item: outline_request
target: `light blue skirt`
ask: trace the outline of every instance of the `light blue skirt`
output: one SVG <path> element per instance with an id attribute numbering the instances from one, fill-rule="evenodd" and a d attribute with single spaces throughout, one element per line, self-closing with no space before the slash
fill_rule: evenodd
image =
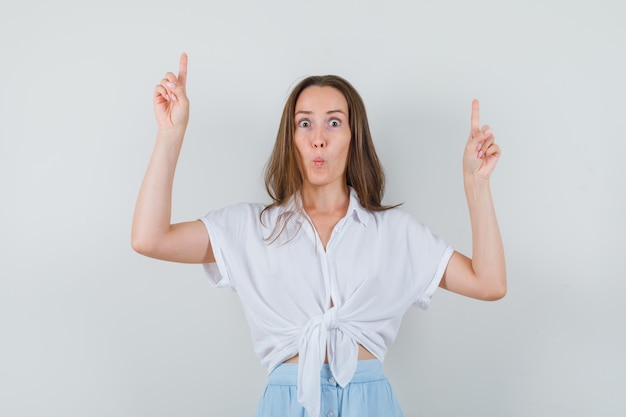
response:
<path id="1" fill-rule="evenodd" d="M 321 370 L 321 408 L 320 417 L 403 417 L 403 413 L 388 381 L 384 374 L 381 362 L 377 360 L 362 360 L 357 362 L 357 368 L 352 380 L 345 388 L 341 388 L 335 381 L 326 363 Z M 307 417 L 305 409 L 297 401 L 297 364 L 280 364 L 269 376 L 269 380 L 256 411 L 255 417 Z"/>

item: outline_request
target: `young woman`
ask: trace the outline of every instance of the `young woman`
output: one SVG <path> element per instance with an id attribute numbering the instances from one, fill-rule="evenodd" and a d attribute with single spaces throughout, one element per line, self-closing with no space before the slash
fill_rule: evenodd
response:
<path id="1" fill-rule="evenodd" d="M 471 127 L 463 158 L 465 189 L 472 226 L 473 252 L 471 259 L 455 251 L 415 219 L 396 208 L 381 204 L 385 178 L 372 142 L 364 105 L 359 95 L 348 82 L 337 76 L 307 77 L 295 87 L 285 105 L 275 145 L 266 170 L 266 187 L 273 204 L 241 204 L 208 213 L 199 221 L 170 224 L 173 177 L 189 116 L 189 104 L 186 94 L 187 56 L 182 54 L 178 75 L 169 72 L 154 91 L 154 104 L 158 127 L 157 140 L 138 197 L 132 228 L 132 246 L 139 254 L 170 261 L 203 264 L 212 285 L 236 289 L 250 326 L 255 349 L 269 373 L 269 381 L 258 408 L 256 416 L 362 417 L 403 415 L 380 365 L 398 330 L 402 316 L 412 304 L 425 309 L 437 287 L 482 300 L 497 300 L 507 293 L 504 253 L 491 195 L 489 179 L 501 152 L 489 127 L 480 125 L 478 101 L 472 102 Z"/>

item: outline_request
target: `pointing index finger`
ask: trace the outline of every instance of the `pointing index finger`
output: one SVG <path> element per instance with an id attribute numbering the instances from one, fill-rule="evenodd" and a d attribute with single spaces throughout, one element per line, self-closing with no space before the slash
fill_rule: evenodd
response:
<path id="1" fill-rule="evenodd" d="M 471 124 L 471 129 L 472 133 L 476 133 L 476 132 L 480 131 L 479 105 L 479 101 L 475 98 L 472 102 Z"/>
<path id="2" fill-rule="evenodd" d="M 188 57 L 186 53 L 182 53 L 180 59 L 179 69 L 178 76 L 178 81 L 184 86 L 186 85 L 187 73 L 187 69 Z"/>

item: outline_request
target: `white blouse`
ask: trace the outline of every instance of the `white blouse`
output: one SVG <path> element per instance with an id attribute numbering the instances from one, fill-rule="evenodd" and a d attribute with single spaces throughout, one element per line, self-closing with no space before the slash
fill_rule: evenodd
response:
<path id="1" fill-rule="evenodd" d="M 213 286 L 233 288 L 238 294 L 251 330 L 255 351 L 269 372 L 286 360 L 298 354 L 298 400 L 312 417 L 319 416 L 320 390 L 319 374 L 327 353 L 330 369 L 338 384 L 344 387 L 351 381 L 357 364 L 358 344 L 362 345 L 378 359 L 383 362 L 389 344 L 395 339 L 404 313 L 413 304 L 425 310 L 441 279 L 453 250 L 425 226 L 397 208 L 379 212 L 370 212 L 360 205 L 355 191 L 351 189 L 349 207 L 346 215 L 335 227 L 325 250 L 311 222 L 302 209 L 299 196 L 284 207 L 273 208 L 264 214 L 261 223 L 260 214 L 265 206 L 261 204 L 241 204 L 208 213 L 201 220 L 207 228 L 216 262 L 203 266 Z M 288 218 L 284 232 L 273 242 L 268 239 L 277 223 Z"/>

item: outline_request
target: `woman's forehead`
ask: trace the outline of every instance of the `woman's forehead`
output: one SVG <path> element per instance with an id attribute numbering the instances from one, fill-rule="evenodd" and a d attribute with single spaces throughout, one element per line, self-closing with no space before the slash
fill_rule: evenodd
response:
<path id="1" fill-rule="evenodd" d="M 343 93 L 334 87 L 326 86 L 310 86 L 303 90 L 296 101 L 295 112 L 321 112 L 325 113 L 335 111 L 339 111 L 348 114 L 348 106 L 347 101 Z"/>

